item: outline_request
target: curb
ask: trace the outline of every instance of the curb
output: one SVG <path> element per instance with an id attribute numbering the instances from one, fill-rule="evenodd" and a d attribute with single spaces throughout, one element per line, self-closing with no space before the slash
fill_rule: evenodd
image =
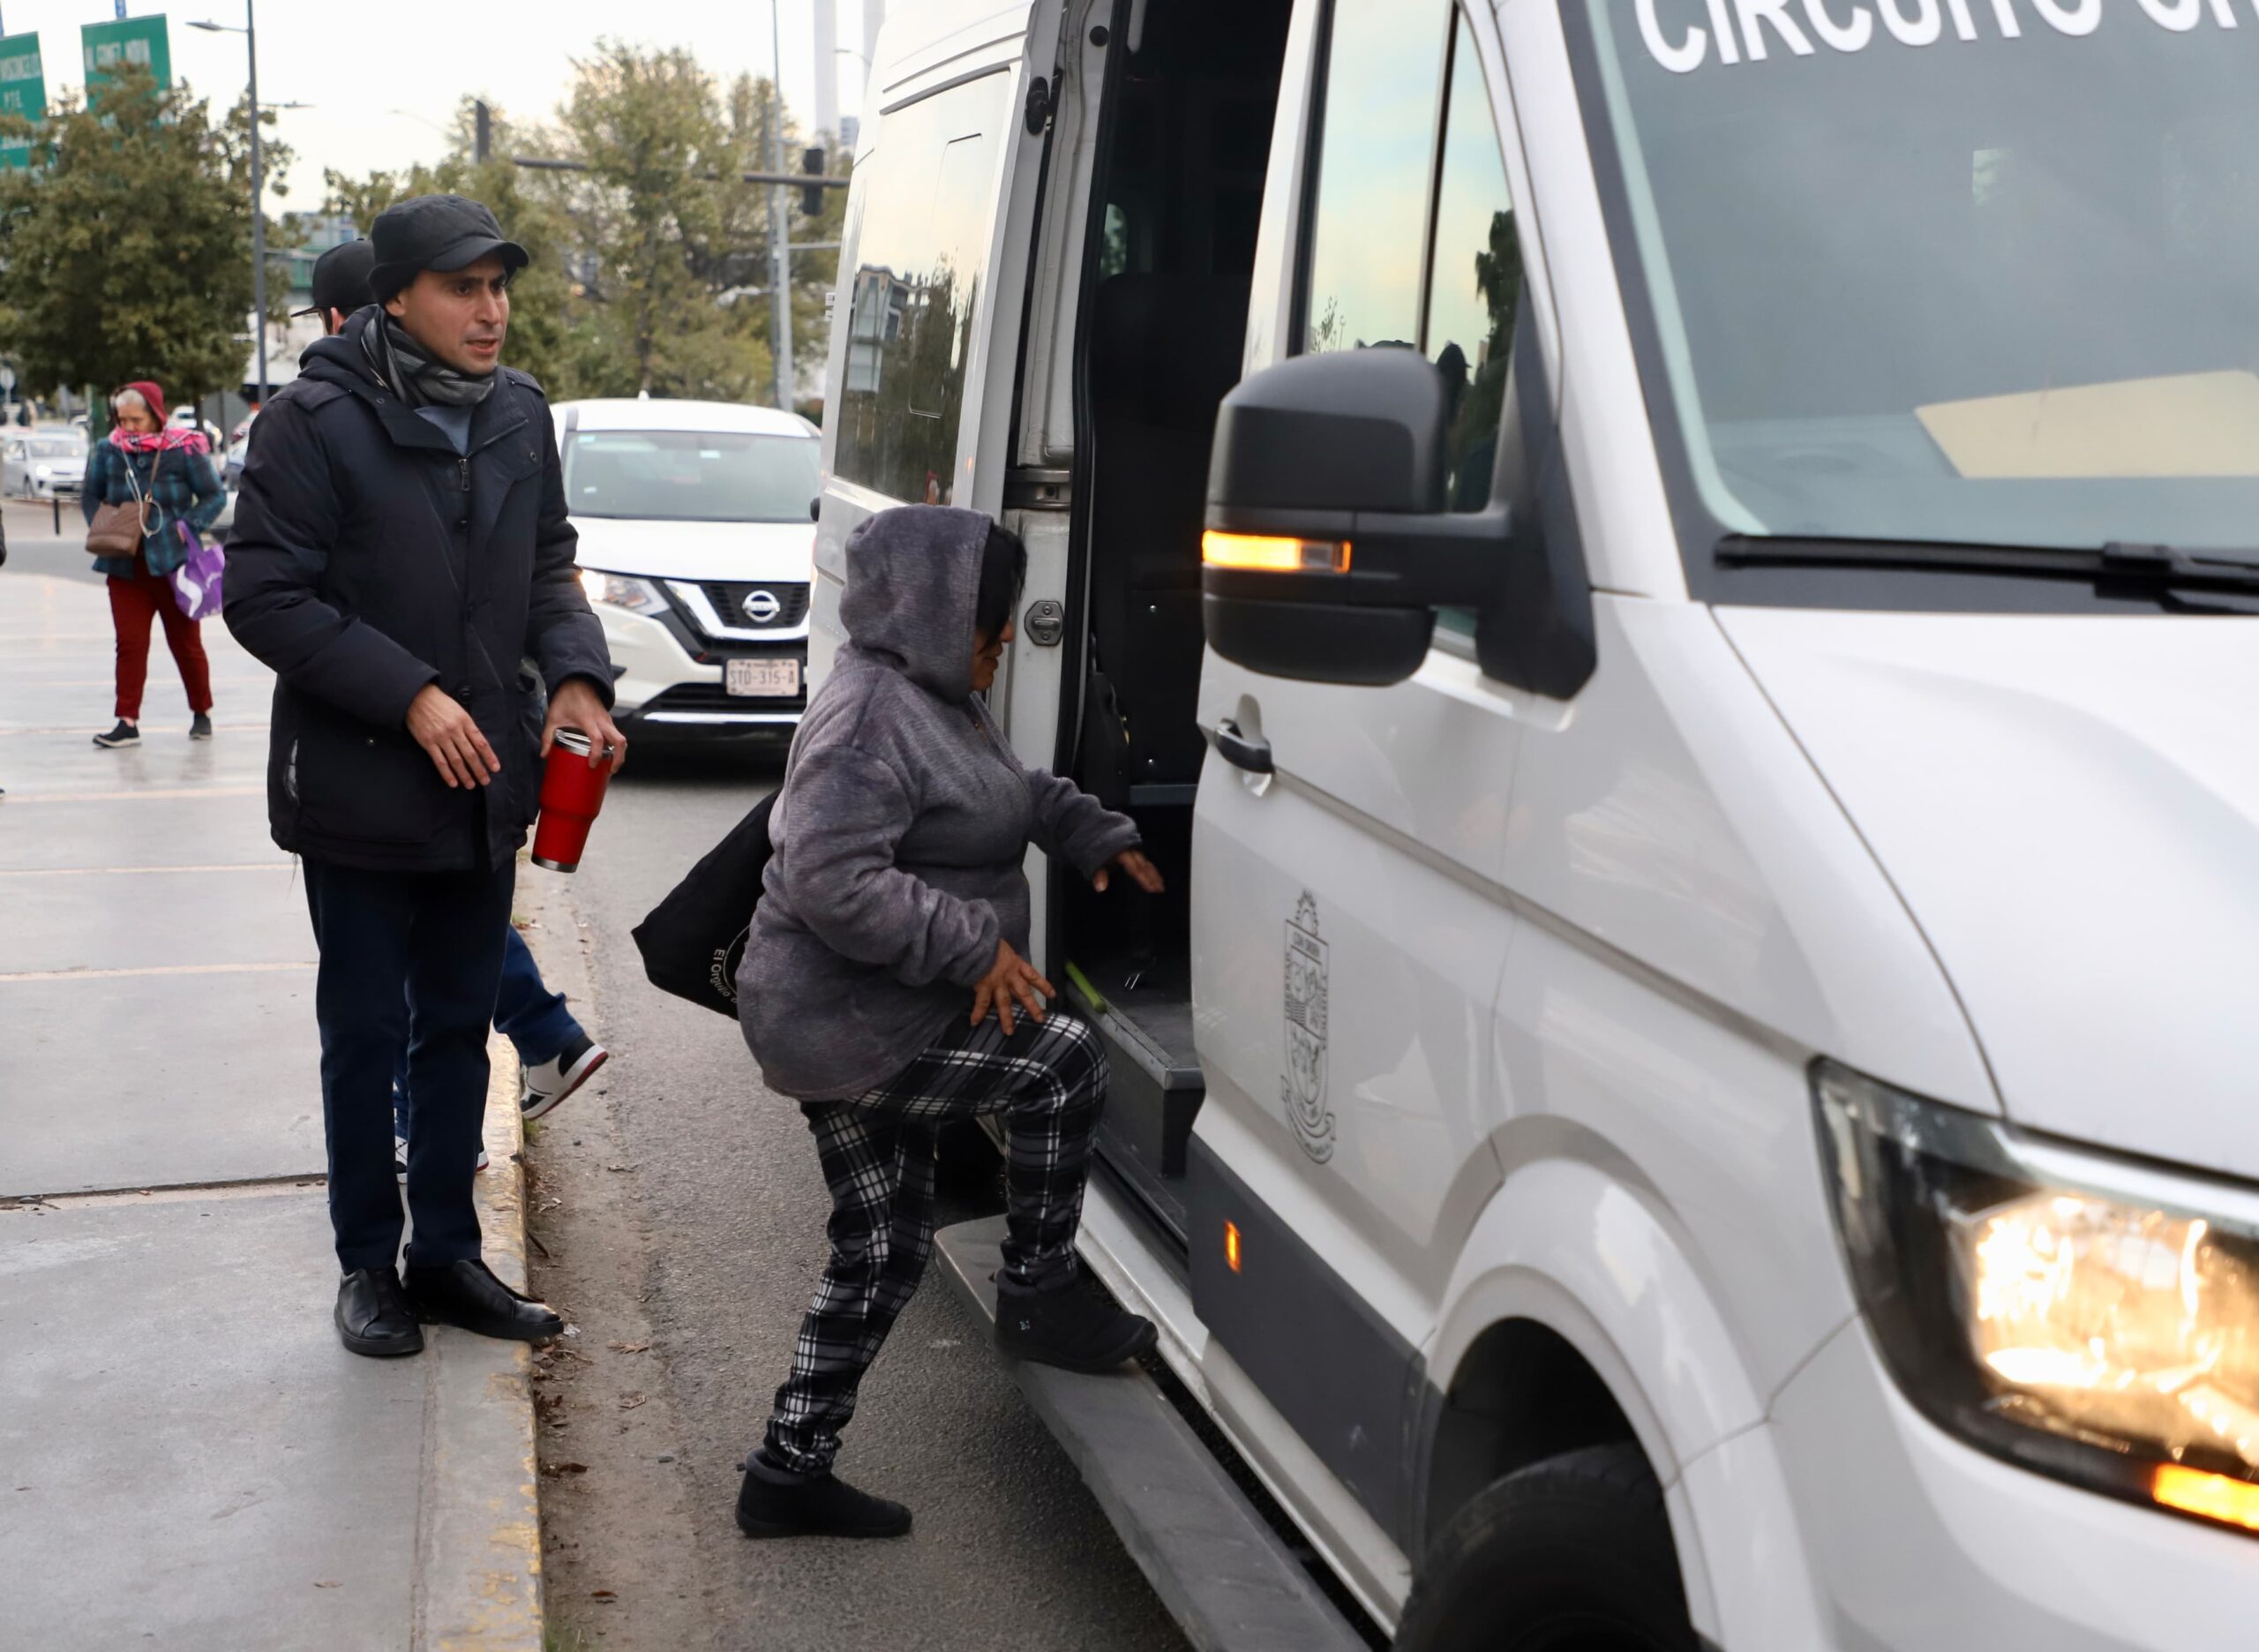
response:
<path id="1" fill-rule="evenodd" d="M 435 1325 L 428 1331 L 424 1446 L 411 1647 L 417 1652 L 541 1652 L 544 1633 L 540 1527 L 529 1347 Z M 519 1063 L 507 1039 L 492 1035 L 484 1139 L 492 1167 L 477 1180 L 484 1258 L 505 1282 L 522 1291 L 527 1281 L 523 1135 L 518 1100 Z"/>

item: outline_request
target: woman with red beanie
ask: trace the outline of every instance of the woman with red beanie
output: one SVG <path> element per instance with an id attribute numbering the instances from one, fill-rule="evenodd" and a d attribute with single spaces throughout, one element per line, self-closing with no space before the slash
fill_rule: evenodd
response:
<path id="1" fill-rule="evenodd" d="M 164 392 L 153 381 L 137 381 L 123 387 L 111 400 L 116 424 L 90 456 L 82 492 L 82 510 L 90 523 L 100 506 L 149 500 L 154 507 L 139 552 L 131 557 L 97 557 L 94 567 L 106 575 L 116 639 L 116 725 L 94 742 L 109 748 L 138 745 L 139 709 L 146 682 L 152 619 L 159 620 L 184 682 L 192 716 L 191 739 L 212 738 L 210 672 L 199 624 L 181 612 L 168 577 L 191 553 L 178 524 L 185 523 L 199 535 L 207 530 L 225 503 L 224 488 L 210 461 L 208 439 L 194 429 L 167 429 Z"/>

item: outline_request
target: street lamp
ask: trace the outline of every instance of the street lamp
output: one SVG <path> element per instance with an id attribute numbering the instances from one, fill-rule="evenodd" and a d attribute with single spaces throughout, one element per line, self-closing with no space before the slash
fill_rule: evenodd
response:
<path id="1" fill-rule="evenodd" d="M 776 375 L 777 407 L 789 414 L 793 410 L 794 366 L 792 357 L 789 210 L 783 184 L 774 185 L 770 189 L 770 211 L 773 299 L 773 361 Z M 775 174 L 784 172 L 781 49 L 778 21 L 779 0 L 771 0 L 772 86 L 770 121 L 770 164 Z"/>
<path id="2" fill-rule="evenodd" d="M 258 94 L 254 0 L 244 0 L 246 25 L 240 28 L 207 20 L 189 22 L 188 26 L 206 32 L 242 34 L 246 37 L 248 52 L 251 161 L 253 204 L 252 239 L 255 324 L 258 334 L 256 406 L 263 407 L 268 387 L 263 180 L 259 108 Z"/>

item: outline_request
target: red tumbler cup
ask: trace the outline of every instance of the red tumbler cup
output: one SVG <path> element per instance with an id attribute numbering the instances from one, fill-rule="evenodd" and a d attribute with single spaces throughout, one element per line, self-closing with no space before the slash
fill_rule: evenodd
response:
<path id="1" fill-rule="evenodd" d="M 611 772 L 609 761 L 591 768 L 588 761 L 593 746 L 589 736 L 576 730 L 559 729 L 544 767 L 531 859 L 536 866 L 568 874 L 575 871 L 606 791 Z"/>

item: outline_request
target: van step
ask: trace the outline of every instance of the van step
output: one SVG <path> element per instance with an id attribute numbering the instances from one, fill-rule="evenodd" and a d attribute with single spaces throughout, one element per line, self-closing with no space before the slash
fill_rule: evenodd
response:
<path id="1" fill-rule="evenodd" d="M 1133 1367 L 1102 1376 L 1077 1374 L 1022 1361 L 1011 1368 L 1033 1407 L 1077 1464 L 1126 1547 L 1191 1643 L 1202 1652 L 1365 1652 L 1365 1645 L 1212 1457 L 1148 1373 Z M 1001 1216 L 946 1228 L 935 1236 L 952 1288 L 993 1327 L 1004 1220 Z"/>

